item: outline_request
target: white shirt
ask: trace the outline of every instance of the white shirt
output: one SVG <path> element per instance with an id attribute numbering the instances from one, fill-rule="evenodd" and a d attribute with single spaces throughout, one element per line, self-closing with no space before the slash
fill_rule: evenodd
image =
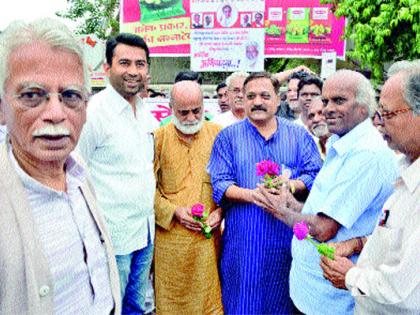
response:
<path id="1" fill-rule="evenodd" d="M 220 125 L 224 128 L 226 127 L 242 120 L 234 115 L 232 111 L 229 110 L 229 111 L 222 113 L 213 118 L 212 121 L 214 123 Z"/>
<path id="2" fill-rule="evenodd" d="M 1 125 L 0 123 L 0 143 L 1 143 L 5 140 L 7 133 L 7 127 L 5 125 Z"/>
<path id="3" fill-rule="evenodd" d="M 78 146 L 78 150 L 87 163 L 97 194 L 98 203 L 103 212 L 111 237 L 116 255 L 125 255 L 148 246 L 148 231 L 153 242 L 155 225 L 154 214 L 154 207 L 155 181 L 153 168 L 154 150 L 153 131 L 158 127 L 158 123 L 138 97 L 136 104 L 136 118 L 133 112 L 132 107 L 110 84 L 106 89 L 93 96 L 87 108 L 87 121 L 83 129 Z"/>
<path id="4" fill-rule="evenodd" d="M 346 275 L 346 285 L 356 300 L 355 314 L 376 314 L 380 315 L 409 314 L 420 315 L 420 159 L 418 159 L 408 167 L 408 161 L 404 161 L 406 165 L 395 185 L 395 191 L 383 206 L 383 215 L 380 219 L 379 223 L 365 245 L 356 266 L 350 269 Z M 384 223 L 385 215 L 385 210 L 390 212 Z"/>

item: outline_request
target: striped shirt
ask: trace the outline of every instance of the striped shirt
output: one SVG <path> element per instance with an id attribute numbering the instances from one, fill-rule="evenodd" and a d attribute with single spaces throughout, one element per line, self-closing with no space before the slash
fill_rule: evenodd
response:
<path id="1" fill-rule="evenodd" d="M 99 231 L 91 215 L 84 197 L 80 189 L 84 176 L 84 170 L 70 156 L 66 163 L 66 178 L 67 192 L 62 192 L 53 190 L 32 178 L 20 168 L 10 149 L 9 155 L 27 194 L 40 240 L 47 258 L 54 286 L 52 290 L 55 314 L 109 314 L 114 306 L 105 248 L 101 241 Z"/>
<path id="2" fill-rule="evenodd" d="M 214 200 L 223 207 L 225 218 L 225 227 L 221 259 L 221 279 L 224 310 L 226 314 L 281 314 L 290 312 L 290 302 L 288 281 L 291 259 L 290 251 L 292 232 L 290 228 L 254 204 L 246 203 L 234 203 L 224 199 L 226 188 L 234 184 L 243 188 L 254 189 L 260 181 L 256 173 L 256 163 L 267 159 L 275 162 L 291 173 L 291 178 L 302 180 L 309 189 L 321 166 L 321 160 L 316 145 L 304 128 L 282 118 L 277 118 L 277 130 L 267 141 L 247 119 L 227 127 L 220 132 L 215 141 L 208 167 L 214 191 L 213 196 Z"/>

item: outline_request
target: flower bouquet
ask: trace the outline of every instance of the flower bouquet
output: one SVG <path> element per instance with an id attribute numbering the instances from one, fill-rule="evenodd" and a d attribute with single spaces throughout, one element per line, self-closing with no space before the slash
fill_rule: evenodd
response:
<path id="1" fill-rule="evenodd" d="M 309 233 L 309 228 L 305 222 L 303 221 L 296 223 L 293 227 L 293 232 L 297 239 L 300 240 L 306 240 L 308 241 L 316 247 L 319 253 L 320 254 L 332 260 L 334 259 L 335 250 L 336 249 L 327 245 L 329 244 L 315 242 L 312 237 Z"/>
<path id="2" fill-rule="evenodd" d="M 266 188 L 279 188 L 283 183 L 282 181 L 272 182 L 279 176 L 280 172 L 280 166 L 276 163 L 272 161 L 268 160 L 264 160 L 256 164 L 256 168 L 257 176 L 264 176 L 261 180 Z"/>
<path id="3" fill-rule="evenodd" d="M 191 212 L 194 220 L 200 223 L 201 225 L 201 231 L 204 236 L 208 239 L 210 239 L 212 235 L 211 233 L 212 229 L 212 228 L 205 223 L 209 215 L 209 211 L 205 211 L 205 208 L 203 204 L 199 203 L 192 205 Z"/>

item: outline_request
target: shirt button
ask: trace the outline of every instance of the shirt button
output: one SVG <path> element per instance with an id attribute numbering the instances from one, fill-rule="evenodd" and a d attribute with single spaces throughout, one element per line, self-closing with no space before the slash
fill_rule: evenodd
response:
<path id="1" fill-rule="evenodd" d="M 43 287 L 42 285 L 39 291 L 40 296 L 43 297 L 47 296 L 49 294 L 50 290 L 49 286 L 45 285 Z"/>

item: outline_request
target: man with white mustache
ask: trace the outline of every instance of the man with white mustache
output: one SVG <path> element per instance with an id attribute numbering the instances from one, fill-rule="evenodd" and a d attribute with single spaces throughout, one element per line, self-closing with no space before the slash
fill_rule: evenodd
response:
<path id="1" fill-rule="evenodd" d="M 153 253 L 153 246 L 155 223 L 153 206 L 155 190 L 155 180 L 153 170 L 154 145 L 152 132 L 158 127 L 158 123 L 145 106 L 138 95 L 145 87 L 150 63 L 148 47 L 142 38 L 132 34 L 122 33 L 109 39 L 106 44 L 106 62 L 103 67 L 109 78 L 109 84 L 106 89 L 92 97 L 87 110 L 87 121 L 82 133 L 78 148 L 88 165 L 97 193 L 98 199 L 110 231 L 120 276 L 121 294 L 123 301 L 123 314 L 132 313 L 141 314 L 145 312 L 145 296 Z"/>
<path id="2" fill-rule="evenodd" d="M 97 206 L 92 186 L 82 163 L 73 152 L 86 119 L 86 109 L 89 90 L 89 74 L 79 41 L 64 24 L 52 19 L 41 19 L 28 23 L 18 21 L 11 23 L 0 36 L 0 124 L 6 124 L 8 131 L 7 139 L 0 146 L 0 314 L 121 314 L 121 305 L 118 272 L 112 247 L 102 216 Z"/>
<path id="3" fill-rule="evenodd" d="M 326 143 L 328 139 L 331 135 L 329 132 L 325 117 L 322 112 L 324 107 L 321 98 L 316 99 L 312 100 L 311 105 L 310 103 L 306 124 L 312 135 L 316 136 L 316 142 L 322 159 L 324 160 L 326 155 Z"/>
<path id="4" fill-rule="evenodd" d="M 218 262 L 218 246 L 220 238 L 220 230 L 216 229 L 222 220 L 221 212 L 212 199 L 212 189 L 206 167 L 214 140 L 221 127 L 203 119 L 203 95 L 199 84 L 191 81 L 181 81 L 174 84 L 170 97 L 170 104 L 173 114 L 172 123 L 158 129 L 155 134 L 155 171 L 157 182 L 157 191 L 155 201 L 156 220 L 157 224 L 155 246 L 155 286 L 157 314 L 223 314 L 220 285 L 217 266 Z M 192 217 L 191 208 L 195 203 L 202 203 L 209 212 L 207 223 L 213 230 L 212 239 L 207 239 L 200 233 L 201 225 Z"/>

